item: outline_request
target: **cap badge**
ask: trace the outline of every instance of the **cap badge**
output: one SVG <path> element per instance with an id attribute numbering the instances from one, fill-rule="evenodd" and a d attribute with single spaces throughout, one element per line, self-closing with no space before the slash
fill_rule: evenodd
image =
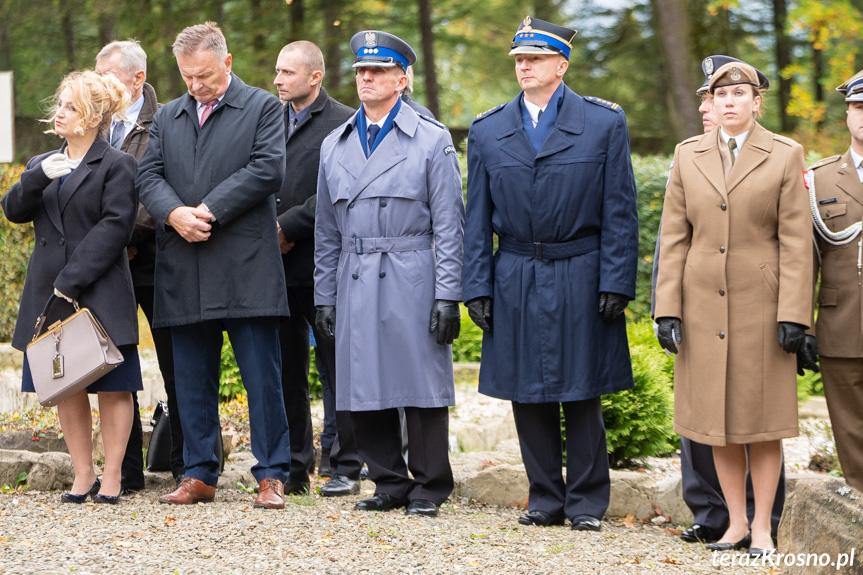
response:
<path id="1" fill-rule="evenodd" d="M 523 31 L 528 32 L 532 29 L 530 16 L 526 16 L 526 17 L 523 22 Z"/>
<path id="2" fill-rule="evenodd" d="M 713 73 L 714 69 L 714 65 L 713 61 L 711 57 L 709 57 L 705 59 L 704 64 L 704 71 L 706 75 L 710 75 Z"/>
<path id="3" fill-rule="evenodd" d="M 730 71 L 730 78 L 732 81 L 736 81 L 740 80 L 741 76 L 740 72 L 737 67 L 732 67 Z"/>
<path id="4" fill-rule="evenodd" d="M 373 48 L 377 46 L 376 32 L 367 32 L 365 35 L 365 46 Z"/>

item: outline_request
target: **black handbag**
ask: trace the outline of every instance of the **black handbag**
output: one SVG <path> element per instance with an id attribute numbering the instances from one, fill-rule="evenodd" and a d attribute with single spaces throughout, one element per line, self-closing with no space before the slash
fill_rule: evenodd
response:
<path id="1" fill-rule="evenodd" d="M 171 459 L 172 441 L 170 425 L 170 414 L 167 404 L 160 400 L 155 409 L 150 422 L 153 429 L 146 457 L 146 470 L 151 471 L 171 471 Z M 220 463 L 220 473 L 224 471 L 225 459 L 223 446 L 221 440 L 216 442 L 215 453 Z"/>

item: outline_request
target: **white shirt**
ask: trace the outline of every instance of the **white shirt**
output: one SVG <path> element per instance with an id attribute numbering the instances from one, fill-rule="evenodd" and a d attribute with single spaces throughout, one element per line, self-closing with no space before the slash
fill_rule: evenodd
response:
<path id="1" fill-rule="evenodd" d="M 217 103 L 212 107 L 211 114 L 216 109 L 224 97 L 230 84 L 232 76 L 228 75 L 228 83 L 226 87 L 225 92 L 218 98 L 216 100 Z M 196 107 L 197 115 L 200 125 L 201 116 L 202 118 L 204 108 L 205 108 L 207 103 L 198 102 Z"/>
<path id="2" fill-rule="evenodd" d="M 526 98 L 523 100 L 531 118 L 534 129 L 536 127 L 539 120 L 539 116 L 541 112 L 544 112 L 547 106 L 540 107 L 530 102 Z"/>
<path id="3" fill-rule="evenodd" d="M 125 119 L 121 120 L 115 117 L 115 118 L 110 127 L 109 142 L 111 141 L 114 134 L 114 130 L 118 129 L 115 123 L 119 122 L 122 124 L 123 134 L 120 142 L 124 141 L 135 125 L 143 106 L 145 97 L 143 93 L 140 97 L 128 107 L 125 113 Z"/>
<path id="4" fill-rule="evenodd" d="M 863 163 L 863 157 L 856 153 L 852 148 L 850 151 L 851 157 L 857 172 L 860 182 L 863 183 L 863 166 L 860 164 Z"/>
<path id="5" fill-rule="evenodd" d="M 733 137 L 736 142 L 736 147 L 733 151 L 734 156 L 735 160 L 738 157 L 740 149 L 742 148 L 748 135 L 749 131 L 747 131 Z M 727 135 L 720 127 L 720 134 L 726 144 L 727 145 L 732 136 Z"/>

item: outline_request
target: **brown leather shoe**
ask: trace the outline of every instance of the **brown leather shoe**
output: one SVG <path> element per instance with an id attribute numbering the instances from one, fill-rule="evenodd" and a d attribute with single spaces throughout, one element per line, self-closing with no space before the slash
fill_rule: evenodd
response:
<path id="1" fill-rule="evenodd" d="M 189 477 L 184 478 L 173 492 L 163 495 L 159 499 L 160 503 L 180 505 L 185 505 L 194 504 L 198 502 L 210 502 L 214 500 L 215 492 L 215 487 L 207 485 L 202 481 L 198 479 Z"/>
<path id="2" fill-rule="evenodd" d="M 271 478 L 265 478 L 259 484 L 259 491 L 254 503 L 254 507 L 258 508 L 277 509 L 284 509 L 284 504 L 283 485 L 281 481 Z"/>

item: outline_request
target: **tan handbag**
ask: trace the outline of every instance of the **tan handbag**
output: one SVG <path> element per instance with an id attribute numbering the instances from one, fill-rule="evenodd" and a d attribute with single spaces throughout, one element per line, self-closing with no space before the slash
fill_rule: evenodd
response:
<path id="1" fill-rule="evenodd" d="M 44 334 L 39 335 L 46 320 L 48 311 L 56 296 L 52 294 L 37 321 L 32 342 L 27 345 L 26 353 L 37 396 L 41 405 L 48 407 L 54 406 L 96 381 L 121 364 L 125 359 L 92 312 L 86 308 L 79 308 L 77 301 L 72 301 L 76 312 L 65 319 L 52 324 Z"/>

